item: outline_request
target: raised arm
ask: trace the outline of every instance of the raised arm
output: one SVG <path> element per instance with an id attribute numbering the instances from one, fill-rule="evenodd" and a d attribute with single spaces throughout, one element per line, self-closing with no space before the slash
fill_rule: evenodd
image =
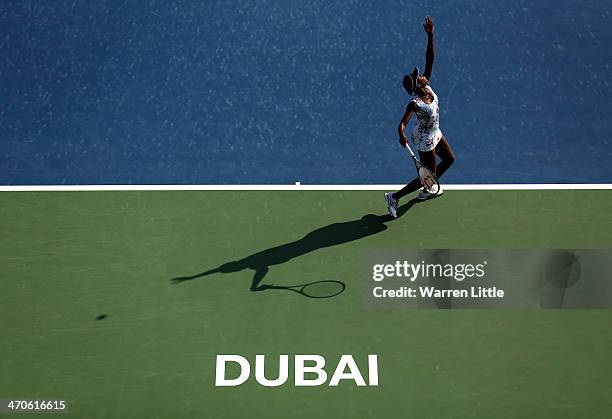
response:
<path id="1" fill-rule="evenodd" d="M 425 69 L 423 75 L 429 80 L 431 76 L 434 59 L 435 55 L 434 48 L 434 24 L 430 16 L 427 16 L 423 25 L 424 29 L 427 34 L 428 40 L 427 44 L 426 57 L 426 62 Z"/>

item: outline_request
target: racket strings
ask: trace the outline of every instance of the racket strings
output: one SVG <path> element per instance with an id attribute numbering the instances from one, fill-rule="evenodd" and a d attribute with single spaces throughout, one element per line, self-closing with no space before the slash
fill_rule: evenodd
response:
<path id="1" fill-rule="evenodd" d="M 439 190 L 439 184 L 437 180 L 433 174 L 430 170 L 423 166 L 419 168 L 419 177 L 424 188 L 429 192 L 436 194 Z"/>

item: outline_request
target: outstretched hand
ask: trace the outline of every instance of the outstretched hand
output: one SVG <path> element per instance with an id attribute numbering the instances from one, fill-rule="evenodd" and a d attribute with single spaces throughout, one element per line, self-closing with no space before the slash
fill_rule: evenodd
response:
<path id="1" fill-rule="evenodd" d="M 426 16 L 425 19 L 423 26 L 425 31 L 429 34 L 432 34 L 433 36 L 434 30 L 434 25 L 433 21 L 430 16 Z"/>

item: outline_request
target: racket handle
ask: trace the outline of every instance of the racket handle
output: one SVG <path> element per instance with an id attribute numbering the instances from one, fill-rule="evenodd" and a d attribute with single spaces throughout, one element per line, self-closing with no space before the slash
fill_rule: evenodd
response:
<path id="1" fill-rule="evenodd" d="M 409 145 L 406 142 L 406 147 L 405 147 L 410 155 L 411 155 L 412 158 L 416 159 L 416 157 Z"/>

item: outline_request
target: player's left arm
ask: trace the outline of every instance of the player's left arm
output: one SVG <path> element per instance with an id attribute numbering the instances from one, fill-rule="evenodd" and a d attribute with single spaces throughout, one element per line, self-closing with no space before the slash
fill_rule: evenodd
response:
<path id="1" fill-rule="evenodd" d="M 426 62 L 425 69 L 423 75 L 429 80 L 431 76 L 433 64 L 435 56 L 434 45 L 434 25 L 433 21 L 430 16 L 426 16 L 423 26 L 428 38 L 426 54 Z"/>
<path id="2" fill-rule="evenodd" d="M 414 102 L 411 101 L 407 106 L 404 114 L 400 123 L 398 127 L 399 141 L 401 145 L 405 148 L 407 143 L 407 139 L 404 132 L 415 110 Z"/>

